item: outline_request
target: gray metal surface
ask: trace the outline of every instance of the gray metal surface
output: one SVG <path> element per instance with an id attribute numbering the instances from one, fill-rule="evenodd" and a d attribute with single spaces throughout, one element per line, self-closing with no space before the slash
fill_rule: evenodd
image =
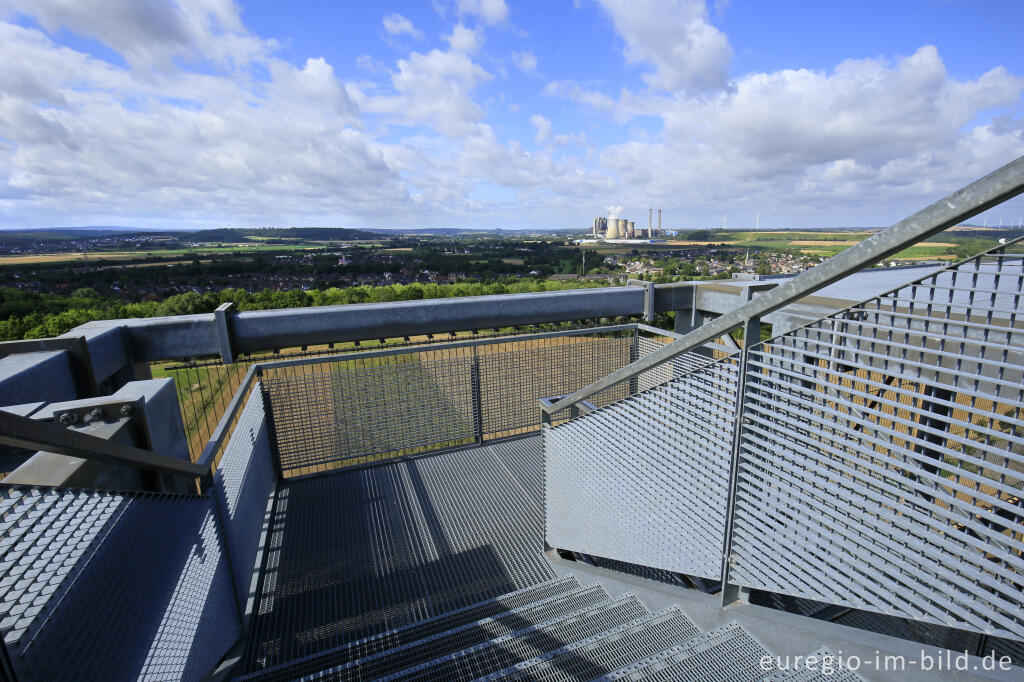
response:
<path id="1" fill-rule="evenodd" d="M 642 315 L 644 292 L 632 286 L 592 289 L 365 304 L 238 312 L 226 318 L 233 354 L 279 348 L 337 342 L 566 321 Z M 215 313 L 150 318 L 96 321 L 77 327 L 72 333 L 94 335 L 113 328 L 122 328 L 127 336 L 133 360 L 143 362 L 222 354 L 221 337 Z"/>
<path id="2" fill-rule="evenodd" d="M 443 347 L 371 353 L 312 361 L 267 364 L 260 367 L 271 413 L 280 469 L 287 475 L 313 473 L 345 464 L 464 446 L 479 441 L 524 434 L 539 429 L 541 413 L 536 404 L 540 397 L 567 393 L 630 362 L 636 329 L 599 336 L 586 336 L 576 333 L 474 343 L 449 344 Z M 626 396 L 628 385 L 599 396 L 598 405 Z"/>
<path id="3" fill-rule="evenodd" d="M 715 579 L 720 578 L 722 541 L 724 534 L 728 468 L 734 424 L 737 365 L 735 357 L 722 360 L 569 422 L 544 430 L 546 481 L 546 538 L 551 546 L 660 569 Z"/>
<path id="4" fill-rule="evenodd" d="M 243 681 L 257 679 L 261 682 L 283 682 L 324 670 L 339 668 L 358 660 L 366 660 L 448 631 L 531 604 L 574 591 L 581 587 L 575 578 L 569 577 L 546 581 L 503 595 L 376 634 L 315 654 L 238 678 Z"/>
<path id="5" fill-rule="evenodd" d="M 789 667 L 770 674 L 764 678 L 763 682 L 858 682 L 862 678 L 842 665 L 840 657 L 826 648 L 822 648 L 801 659 L 802 663 L 798 666 L 795 661 L 789 661 L 785 659 L 775 659 L 785 661 Z"/>
<path id="6" fill-rule="evenodd" d="M 743 417 L 732 570 L 733 581 L 751 587 L 989 634 L 1024 640 L 1024 608 L 1020 577 L 1024 570 L 1024 509 L 1021 502 L 1024 471 L 1024 384 L 1021 380 L 1024 333 L 1020 320 L 1024 265 L 1018 244 L 1007 253 L 986 254 L 753 348 L 750 381 Z"/>
<path id="7" fill-rule="evenodd" d="M 633 378 L 673 357 L 692 350 L 729 332 L 747 320 L 758 318 L 817 291 L 825 286 L 872 265 L 882 259 L 1024 192 L 1024 158 L 1023 156 L 907 218 L 851 247 L 818 266 L 807 271 L 769 291 L 765 291 L 748 303 L 698 328 L 670 344 L 595 382 L 550 406 L 544 410 L 554 414 L 617 384 Z"/>
<path id="8" fill-rule="evenodd" d="M 204 497 L 9 487 L 0 490 L 0 586 L 0 633 L 19 680 L 94 679 L 172 679 L 197 680 L 205 677 L 240 634 L 239 614 L 210 496 Z"/>
<path id="9" fill-rule="evenodd" d="M 571 613 L 534 625 L 529 625 L 517 631 L 413 667 L 380 679 L 430 682 L 452 680 L 471 680 L 500 670 L 528 658 L 537 651 L 552 651 L 631 621 L 646 613 L 645 607 L 632 595 L 626 594 L 583 607 Z M 334 679 L 333 675 L 326 673 L 312 679 Z"/>
<path id="10" fill-rule="evenodd" d="M 249 396 L 214 475 L 214 484 L 222 510 L 224 533 L 238 597 L 239 604 L 245 604 L 249 595 L 268 498 L 273 489 L 276 477 L 273 471 L 269 437 L 261 394 L 257 391 Z"/>
<path id="11" fill-rule="evenodd" d="M 398 674 L 407 669 L 431 662 L 443 655 L 450 655 L 520 631 L 576 613 L 608 599 L 607 593 L 596 584 L 561 594 L 442 632 L 336 667 L 321 667 L 311 672 L 312 678 L 327 678 L 335 680 L 350 680 L 379 679 Z"/>
<path id="12" fill-rule="evenodd" d="M 766 676 L 760 660 L 769 653 L 741 627 L 733 622 L 713 631 L 707 632 L 683 644 L 674 647 L 598 679 L 610 681 L 627 680 L 631 682 L 681 682 L 685 681 L 702 682 L 725 680 L 732 682 L 755 682 Z"/>
<path id="13" fill-rule="evenodd" d="M 631 622 L 505 669 L 481 679 L 491 681 L 500 679 L 539 682 L 573 682 L 592 679 L 684 642 L 698 635 L 699 631 L 677 608 L 670 608 L 655 614 L 646 614 Z"/>
<path id="14" fill-rule="evenodd" d="M 137 447 L 116 442 L 65 428 L 58 424 L 39 421 L 0 410 L 0 443 L 11 446 L 44 451 L 165 474 L 190 478 L 200 477 L 209 473 L 209 468 Z"/>
<path id="15" fill-rule="evenodd" d="M 528 491 L 531 476 L 521 472 L 539 465 L 540 438 L 534 437 L 463 451 L 401 461 L 385 466 L 352 469 L 279 484 L 261 587 L 247 657 L 247 669 L 253 672 L 323 651 L 548 580 L 553 575 L 543 558 L 542 507 Z M 527 448 L 531 455 L 516 459 Z"/>

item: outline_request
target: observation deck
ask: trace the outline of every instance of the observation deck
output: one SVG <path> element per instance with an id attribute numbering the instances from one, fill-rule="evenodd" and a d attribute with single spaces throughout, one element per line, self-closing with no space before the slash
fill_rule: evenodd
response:
<path id="1" fill-rule="evenodd" d="M 1024 191 L 1024 160 L 1019 160 L 791 280 L 750 283 L 633 284 L 609 289 L 257 312 L 220 308 L 214 314 L 90 323 L 62 337 L 0 344 L 0 441 L 7 473 L 0 483 L 0 671 L 4 679 L 731 680 L 1019 679 L 1024 669 L 1024 242 L 1012 242 L 942 268 L 910 273 L 887 289 L 855 287 L 863 300 L 820 295 L 829 284 L 871 279 L 868 265 Z"/>

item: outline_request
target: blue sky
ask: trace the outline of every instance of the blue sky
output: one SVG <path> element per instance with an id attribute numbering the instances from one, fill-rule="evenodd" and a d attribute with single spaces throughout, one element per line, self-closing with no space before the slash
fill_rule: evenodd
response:
<path id="1" fill-rule="evenodd" d="M 762 228 L 889 224 L 1024 153 L 1024 68 L 1019 27 L 1024 26 L 1024 3 L 909 0 L 898 2 L 786 2 L 663 0 L 441 0 L 391 3 L 170 0 L 142 3 L 119 0 L 0 0 L 0 227 L 107 224 L 165 227 L 292 225 L 403 227 L 561 228 L 587 226 L 595 215 L 617 214 L 642 220 L 649 207 L 662 208 L 669 227 L 751 226 L 760 214 Z M 1024 202 L 1018 200 L 979 219 L 1008 224 L 1024 216 Z"/>

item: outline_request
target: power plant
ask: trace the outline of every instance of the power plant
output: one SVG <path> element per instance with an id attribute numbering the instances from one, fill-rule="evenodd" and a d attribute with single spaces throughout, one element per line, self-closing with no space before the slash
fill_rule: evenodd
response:
<path id="1" fill-rule="evenodd" d="M 661 209 L 658 209 L 658 227 L 654 230 L 653 223 L 653 209 L 649 209 L 648 229 L 637 231 L 635 221 L 615 216 L 604 217 L 600 216 L 594 218 L 591 236 L 596 239 L 613 240 L 647 240 L 663 236 L 661 228 Z"/>

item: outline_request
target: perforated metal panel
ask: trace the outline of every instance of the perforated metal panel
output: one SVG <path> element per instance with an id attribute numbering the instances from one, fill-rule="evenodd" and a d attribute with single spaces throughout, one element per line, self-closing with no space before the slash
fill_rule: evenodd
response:
<path id="1" fill-rule="evenodd" d="M 737 361 L 733 356 L 576 419 L 544 430 L 546 463 L 546 532 L 549 545 L 641 565 L 710 578 L 720 578 L 737 377 Z"/>
<path id="2" fill-rule="evenodd" d="M 274 486 L 275 478 L 271 457 L 270 442 L 264 411 L 263 399 L 258 384 L 244 406 L 214 476 L 215 486 L 221 506 L 224 531 L 240 604 L 245 604 L 249 595 L 268 499 Z"/>
<path id="3" fill-rule="evenodd" d="M 1024 639 L 1024 604 L 1020 581 L 1024 570 L 1024 512 L 1021 501 L 1024 478 L 1024 320 L 1020 320 L 1024 258 L 1017 252 L 981 256 L 755 347 L 751 353 L 742 440 L 733 552 L 733 580 L 748 586 L 942 625 Z"/>
<path id="4" fill-rule="evenodd" d="M 20 680 L 91 679 L 202 679 L 240 635 L 239 615 L 211 497 L 115 493 L 17 487 L 0 490 L 0 570 L 3 574 L 0 627 L 7 651 Z"/>

